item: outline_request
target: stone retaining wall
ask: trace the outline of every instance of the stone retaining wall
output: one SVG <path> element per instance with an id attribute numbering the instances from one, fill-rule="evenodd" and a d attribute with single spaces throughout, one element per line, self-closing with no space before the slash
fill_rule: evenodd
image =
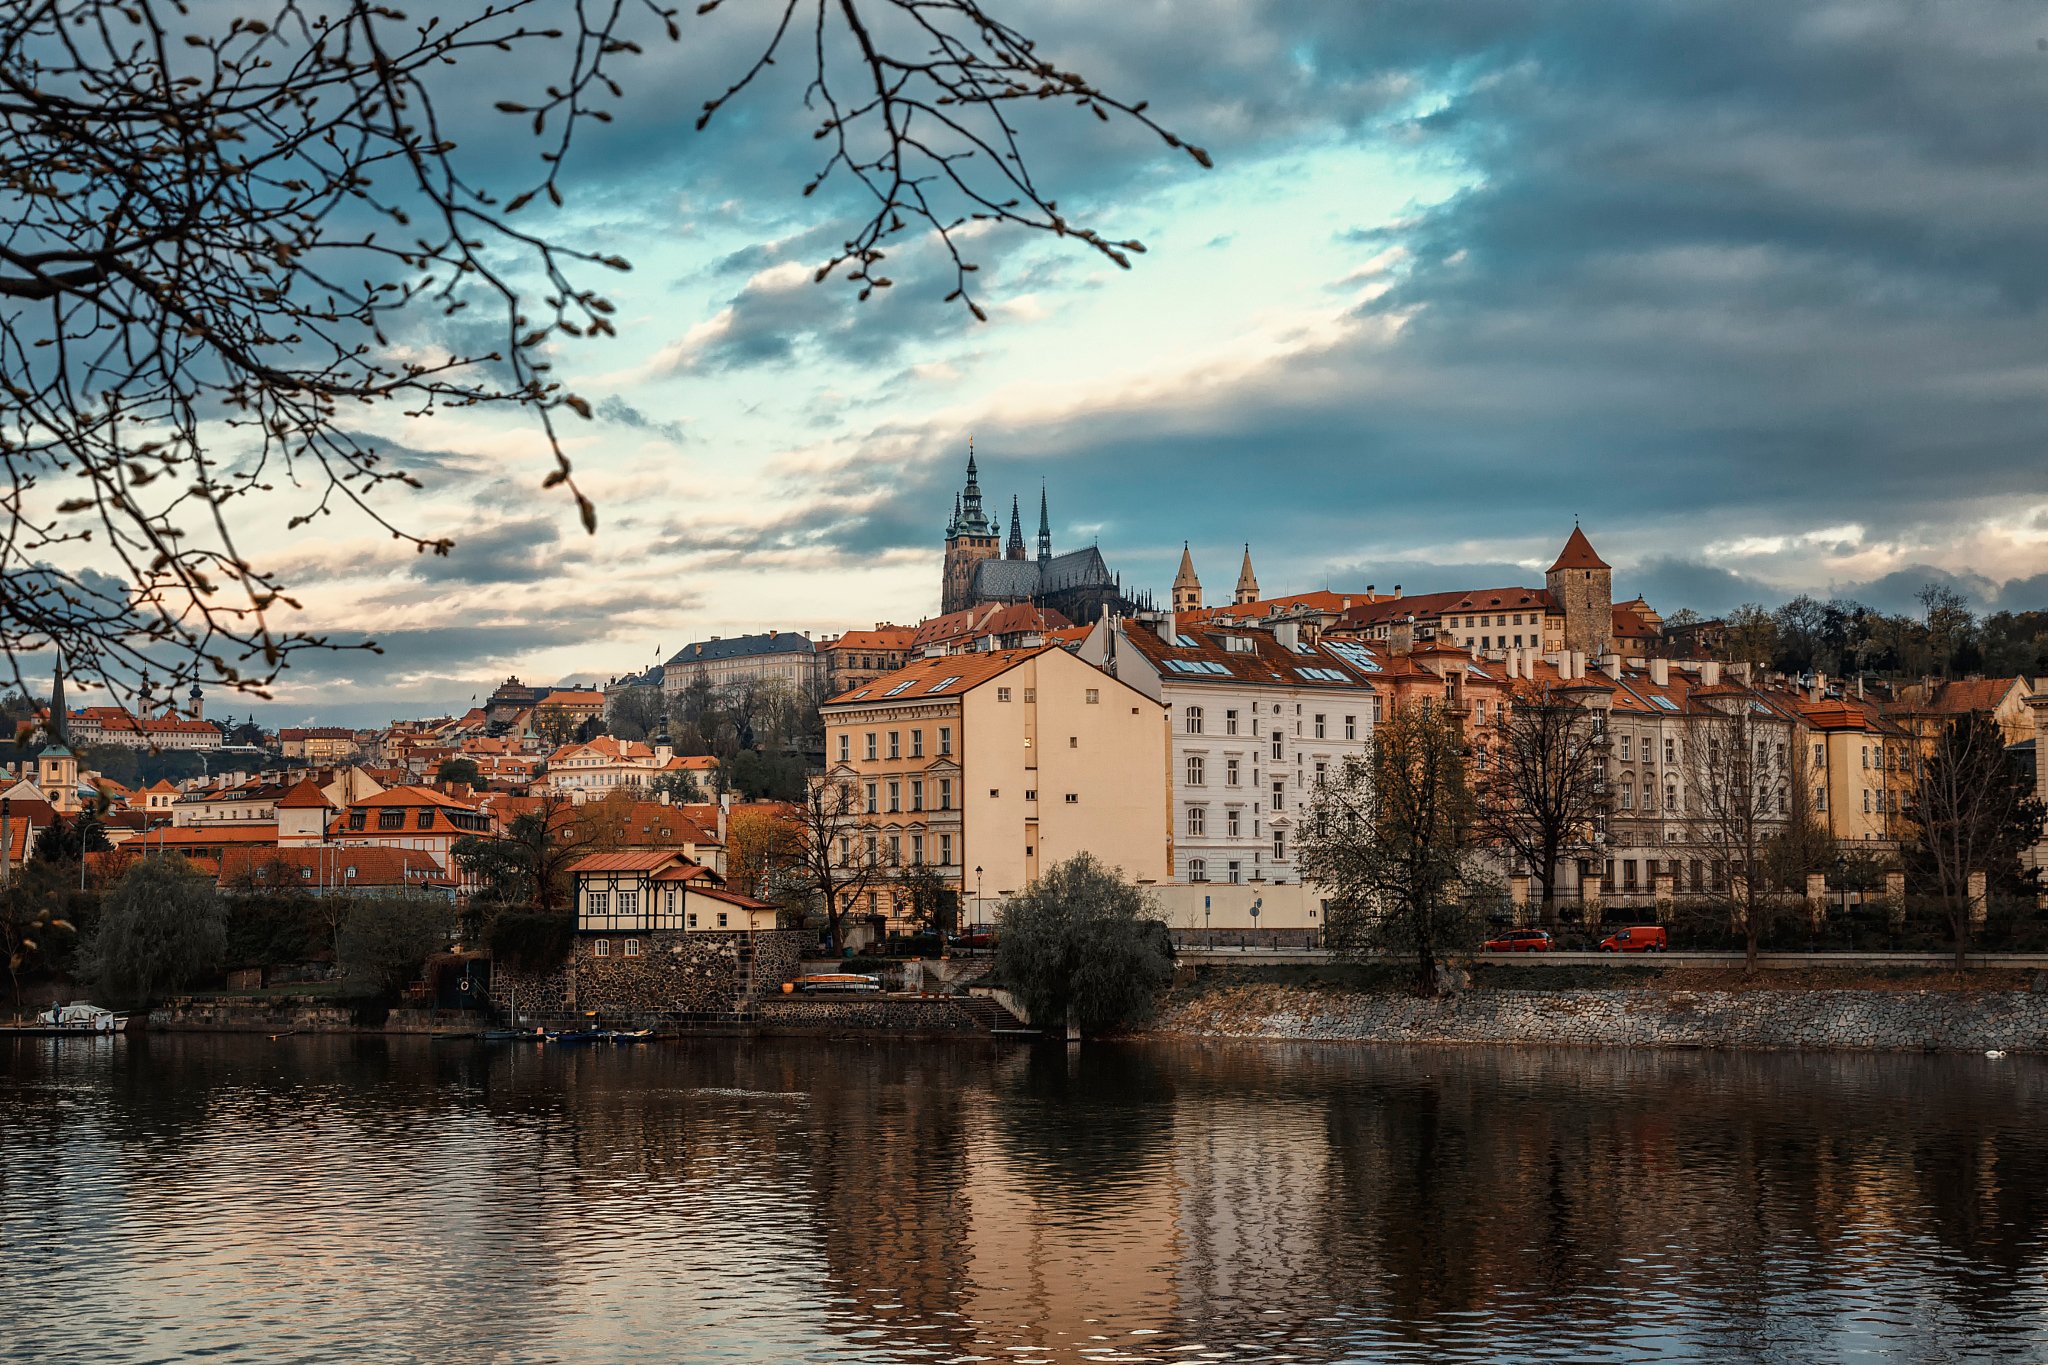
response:
<path id="1" fill-rule="evenodd" d="M 391 1009 L 381 1025 L 358 1025 L 354 1007 L 317 999 L 286 998 L 175 1000 L 154 1008 L 147 1018 L 147 1028 L 153 1031 L 284 1033 L 341 1033 L 365 1031 L 392 1033 L 473 1033 L 485 1025 L 478 1011 Z"/>
<path id="2" fill-rule="evenodd" d="M 768 1031 L 798 1030 L 837 1033 L 878 1031 L 900 1033 L 976 1033 L 978 1023 L 961 1008 L 943 999 L 854 999 L 787 998 L 761 1001 L 754 1011 L 754 1023 Z"/>
<path id="3" fill-rule="evenodd" d="M 520 1016 L 546 1018 L 584 1013 L 619 1019 L 681 1014 L 709 1015 L 732 1012 L 746 997 L 760 998 L 773 995 L 798 972 L 800 952 L 815 936 L 795 929 L 751 932 L 664 931 L 629 935 L 578 934 L 569 961 L 552 972 L 537 975 L 494 970 L 491 993 L 494 1007 L 507 1009 L 515 993 Z M 597 938 L 606 938 L 610 951 L 600 958 L 593 947 Z M 628 957 L 623 947 L 630 937 L 638 951 Z"/>
<path id="4" fill-rule="evenodd" d="M 1217 990 L 1167 1006 L 1152 1031 L 1185 1036 L 1337 1040 L 1398 1043 L 1536 1044 L 1565 1046 L 2048 1052 L 2048 994 L 2019 991 L 1895 991 L 1797 990 L 1691 991 L 1624 989 L 1466 991 L 1427 1000 L 1408 996 L 1257 985 Z"/>

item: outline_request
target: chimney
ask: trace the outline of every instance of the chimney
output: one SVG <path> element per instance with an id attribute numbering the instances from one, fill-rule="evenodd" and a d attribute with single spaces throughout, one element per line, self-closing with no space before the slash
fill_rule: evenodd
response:
<path id="1" fill-rule="evenodd" d="M 732 802 L 731 792 L 720 793 L 718 804 L 717 823 L 717 832 L 721 845 L 726 841 L 728 819 Z"/>
<path id="2" fill-rule="evenodd" d="M 1859 701 L 1864 699 L 1864 680 L 1863 676 L 1860 672 L 1856 681 L 1856 694 Z"/>
<path id="3" fill-rule="evenodd" d="M 1178 634 L 1177 615 L 1170 611 L 1159 616 L 1156 628 L 1161 640 L 1170 647 L 1176 646 Z"/>
<path id="4" fill-rule="evenodd" d="M 1291 652 L 1296 650 L 1300 642 L 1300 629 L 1298 623 L 1290 621 L 1276 623 L 1273 633 L 1277 642 Z"/>
<path id="5" fill-rule="evenodd" d="M 1663 658 L 1655 658 L 1649 661 L 1649 669 L 1652 681 L 1657 687 L 1667 687 L 1669 683 L 1669 661 Z"/>
<path id="6" fill-rule="evenodd" d="M 1395 584 L 1391 594 L 1393 598 L 1399 598 L 1402 593 L 1402 585 Z"/>
<path id="7" fill-rule="evenodd" d="M 1376 593 L 1376 585 L 1372 584 L 1368 584 L 1365 591 L 1369 599 L 1371 597 Z"/>
<path id="8" fill-rule="evenodd" d="M 1599 658 L 1597 666 L 1612 681 L 1618 681 L 1622 666 L 1620 656 L 1610 651 Z"/>
<path id="9" fill-rule="evenodd" d="M 1703 686 L 1715 686 L 1719 684 L 1721 675 L 1721 664 L 1717 661 L 1710 660 L 1701 662 L 1699 671 L 1700 681 Z"/>
<path id="10" fill-rule="evenodd" d="M 1407 654 L 1412 652 L 1415 639 L 1414 619 L 1412 615 L 1403 615 L 1395 620 L 1391 626 L 1389 644 L 1390 654 Z"/>

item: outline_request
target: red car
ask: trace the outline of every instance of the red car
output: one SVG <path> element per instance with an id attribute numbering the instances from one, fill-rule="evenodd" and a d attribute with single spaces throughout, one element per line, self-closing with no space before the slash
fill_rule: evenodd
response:
<path id="1" fill-rule="evenodd" d="M 1553 950 L 1552 936 L 1546 931 L 1530 929 L 1517 929 L 1508 931 L 1486 941 L 1482 946 L 1486 952 L 1547 952 Z"/>
<path id="2" fill-rule="evenodd" d="M 1663 926 L 1650 925 L 1626 928 L 1602 941 L 1599 948 L 1605 952 L 1662 952 L 1668 949 L 1667 932 Z"/>

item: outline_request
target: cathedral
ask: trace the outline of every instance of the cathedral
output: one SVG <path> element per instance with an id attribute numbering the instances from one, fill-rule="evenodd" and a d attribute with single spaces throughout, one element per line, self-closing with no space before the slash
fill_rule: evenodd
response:
<path id="1" fill-rule="evenodd" d="M 1076 624 L 1090 623 L 1105 613 L 1129 614 L 1150 605 L 1149 601 L 1126 598 L 1119 577 L 1111 573 L 1096 546 L 1054 555 L 1046 494 L 1042 491 L 1034 557 L 1026 552 L 1019 500 L 1013 497 L 1006 545 L 1000 521 L 985 512 L 975 458 L 970 447 L 964 490 L 957 496 L 946 534 L 943 570 L 941 613 L 946 614 L 985 604 L 1028 603 L 1052 610 Z"/>

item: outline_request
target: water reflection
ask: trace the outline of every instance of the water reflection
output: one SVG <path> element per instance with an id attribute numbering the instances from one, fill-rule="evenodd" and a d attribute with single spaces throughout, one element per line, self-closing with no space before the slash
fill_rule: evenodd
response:
<path id="1" fill-rule="evenodd" d="M 2022 1059 L 1750 1056 L 1202 1045 L 1003 1051 L 970 1046 L 695 1041 L 620 1050 L 546 1050 L 397 1039 L 156 1037 L 115 1042 L 16 1040 L 0 1048 L 0 1360 L 92 1359 L 637 1361 L 1226 1360 L 2038 1359 L 2047 1353 L 2048 1065 Z"/>

